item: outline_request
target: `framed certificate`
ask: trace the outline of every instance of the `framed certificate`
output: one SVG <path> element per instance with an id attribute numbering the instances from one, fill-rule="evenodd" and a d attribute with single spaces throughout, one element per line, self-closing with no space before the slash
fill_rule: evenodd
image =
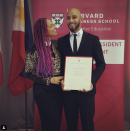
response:
<path id="1" fill-rule="evenodd" d="M 65 84 L 64 89 L 67 90 L 83 90 L 83 88 L 86 90 L 90 90 L 91 82 L 92 66 L 92 57 L 71 57 L 67 56 L 66 59 L 65 64 L 65 68 L 64 83 Z"/>

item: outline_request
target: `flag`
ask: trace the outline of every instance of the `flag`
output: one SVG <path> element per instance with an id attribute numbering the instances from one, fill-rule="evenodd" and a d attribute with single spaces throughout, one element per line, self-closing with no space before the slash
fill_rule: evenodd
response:
<path id="1" fill-rule="evenodd" d="M 25 76 L 23 72 L 24 72 L 25 60 L 25 50 L 29 48 L 33 43 L 33 39 L 31 25 L 29 11 L 28 4 L 27 0 L 17 0 L 15 11 L 14 21 L 12 35 L 12 41 L 13 45 L 12 56 L 10 70 L 8 85 L 8 88 L 10 92 L 11 92 L 13 96 L 16 96 L 22 93 L 33 86 L 33 82 L 27 78 L 23 77 L 24 76 Z"/>
<path id="2" fill-rule="evenodd" d="M 1 45 L 1 38 L 0 41 L 0 86 L 2 86 L 4 82 L 3 75 L 3 69 L 2 58 Z"/>

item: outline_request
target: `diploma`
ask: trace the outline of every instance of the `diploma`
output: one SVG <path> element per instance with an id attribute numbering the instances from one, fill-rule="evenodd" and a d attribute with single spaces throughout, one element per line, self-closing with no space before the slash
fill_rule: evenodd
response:
<path id="1" fill-rule="evenodd" d="M 64 88 L 66 90 L 83 90 L 83 88 L 86 90 L 90 90 L 91 82 L 92 66 L 92 57 L 66 57 L 65 66 L 64 84 L 65 85 Z"/>

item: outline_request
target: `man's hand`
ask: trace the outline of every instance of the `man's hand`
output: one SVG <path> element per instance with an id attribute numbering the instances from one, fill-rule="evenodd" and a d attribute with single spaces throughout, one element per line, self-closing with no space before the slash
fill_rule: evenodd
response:
<path id="1" fill-rule="evenodd" d="M 64 86 L 64 80 L 61 80 L 61 87 L 63 91 L 71 91 L 69 90 L 65 90 L 64 88 L 65 84 Z"/>
<path id="2" fill-rule="evenodd" d="M 58 77 L 51 77 L 51 83 L 54 84 L 58 84 L 58 86 L 60 82 L 61 84 L 61 80 L 65 77 L 61 76 L 56 76 Z"/>
<path id="3" fill-rule="evenodd" d="M 92 90 L 93 88 L 93 84 L 91 82 L 90 89 L 91 90 L 85 90 L 83 87 L 83 90 L 77 90 L 83 92 L 88 92 Z"/>

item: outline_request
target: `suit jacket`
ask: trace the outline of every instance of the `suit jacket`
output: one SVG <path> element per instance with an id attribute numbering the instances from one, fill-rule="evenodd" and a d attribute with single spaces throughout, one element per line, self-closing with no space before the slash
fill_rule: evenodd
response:
<path id="1" fill-rule="evenodd" d="M 96 67 L 95 70 L 92 66 L 92 79 L 91 81 L 93 85 L 93 90 L 86 93 L 85 91 L 85 93 L 81 92 L 81 94 L 91 95 L 95 95 L 96 91 L 96 84 L 103 72 L 105 68 L 105 64 L 106 66 L 104 59 L 102 50 L 101 45 L 99 41 L 99 40 L 98 36 L 93 35 L 85 32 L 84 30 L 83 33 L 83 34 L 79 48 L 77 52 L 76 56 L 82 56 L 93 57 L 91 58 L 95 59 L 96 63 Z M 71 48 L 70 41 L 70 34 L 68 34 L 58 39 L 58 49 L 60 53 L 61 57 L 61 75 L 64 75 L 65 59 L 66 56 L 73 56 L 73 52 Z"/>

